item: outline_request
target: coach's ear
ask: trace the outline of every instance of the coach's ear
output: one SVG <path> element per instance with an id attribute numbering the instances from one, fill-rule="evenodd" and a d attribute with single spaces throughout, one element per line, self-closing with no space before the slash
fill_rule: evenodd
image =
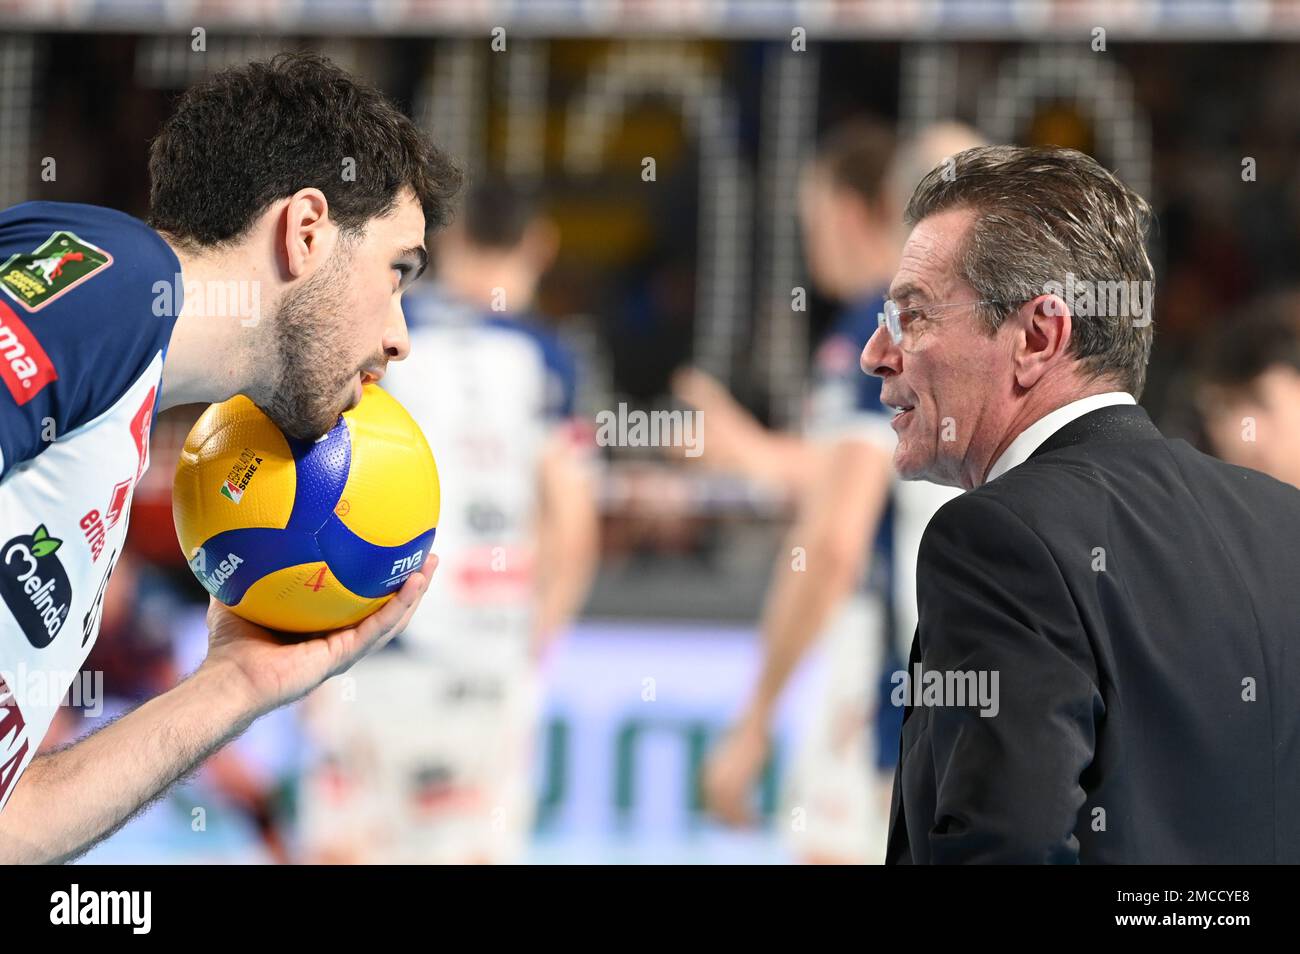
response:
<path id="1" fill-rule="evenodd" d="M 339 229 L 329 216 L 329 203 L 322 191 L 315 188 L 303 188 L 288 198 L 283 210 L 285 261 L 290 278 L 308 277 L 331 256 Z"/>
<path id="2" fill-rule="evenodd" d="M 1065 358 L 1072 333 L 1072 316 L 1065 300 L 1056 294 L 1044 294 L 1024 303 L 1006 322 L 1012 327 L 1013 343 L 1013 365 L 1017 383 L 1023 388 L 1032 388 L 1050 368 Z"/>

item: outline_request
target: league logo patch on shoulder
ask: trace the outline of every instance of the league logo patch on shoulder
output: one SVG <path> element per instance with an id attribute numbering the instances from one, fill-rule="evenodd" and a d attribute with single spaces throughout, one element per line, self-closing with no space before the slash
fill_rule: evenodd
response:
<path id="1" fill-rule="evenodd" d="M 35 312 L 113 263 L 111 254 L 82 240 L 70 231 L 60 230 L 55 232 L 33 252 L 13 255 L 0 266 L 0 288 L 29 312 Z"/>

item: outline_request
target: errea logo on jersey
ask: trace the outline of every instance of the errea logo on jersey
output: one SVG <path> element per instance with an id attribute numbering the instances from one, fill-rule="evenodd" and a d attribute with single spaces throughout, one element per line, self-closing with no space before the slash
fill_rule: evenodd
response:
<path id="1" fill-rule="evenodd" d="M 29 402 L 48 384 L 58 378 L 57 373 L 48 356 L 30 330 L 11 308 L 0 301 L 0 375 L 14 400 L 20 406 Z"/>
<path id="2" fill-rule="evenodd" d="M 35 312 L 113 263 L 113 258 L 109 253 L 81 239 L 70 231 L 61 230 L 55 232 L 32 252 L 13 255 L 0 267 L 0 288 L 29 312 Z"/>

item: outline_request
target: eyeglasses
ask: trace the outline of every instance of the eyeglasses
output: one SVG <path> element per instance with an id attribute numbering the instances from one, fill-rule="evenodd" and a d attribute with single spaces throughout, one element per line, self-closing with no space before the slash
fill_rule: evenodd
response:
<path id="1" fill-rule="evenodd" d="M 928 318 L 939 312 L 964 307 L 986 304 L 1012 304 L 998 300 L 989 299 L 955 303 L 949 303 L 903 308 L 891 299 L 884 302 L 884 311 L 878 315 L 878 326 L 887 329 L 894 344 L 902 345 L 904 333 L 911 322 L 919 318 Z"/>

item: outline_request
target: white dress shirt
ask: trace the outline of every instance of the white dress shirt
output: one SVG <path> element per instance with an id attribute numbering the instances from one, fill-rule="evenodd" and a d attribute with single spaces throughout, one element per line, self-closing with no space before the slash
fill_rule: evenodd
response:
<path id="1" fill-rule="evenodd" d="M 1106 406 L 1137 403 L 1133 395 L 1122 391 L 1113 391 L 1088 396 L 1055 409 L 1036 421 L 1019 434 L 990 468 L 985 482 L 995 479 L 1026 460 L 1053 434 L 1070 422 L 1090 412 Z"/>

